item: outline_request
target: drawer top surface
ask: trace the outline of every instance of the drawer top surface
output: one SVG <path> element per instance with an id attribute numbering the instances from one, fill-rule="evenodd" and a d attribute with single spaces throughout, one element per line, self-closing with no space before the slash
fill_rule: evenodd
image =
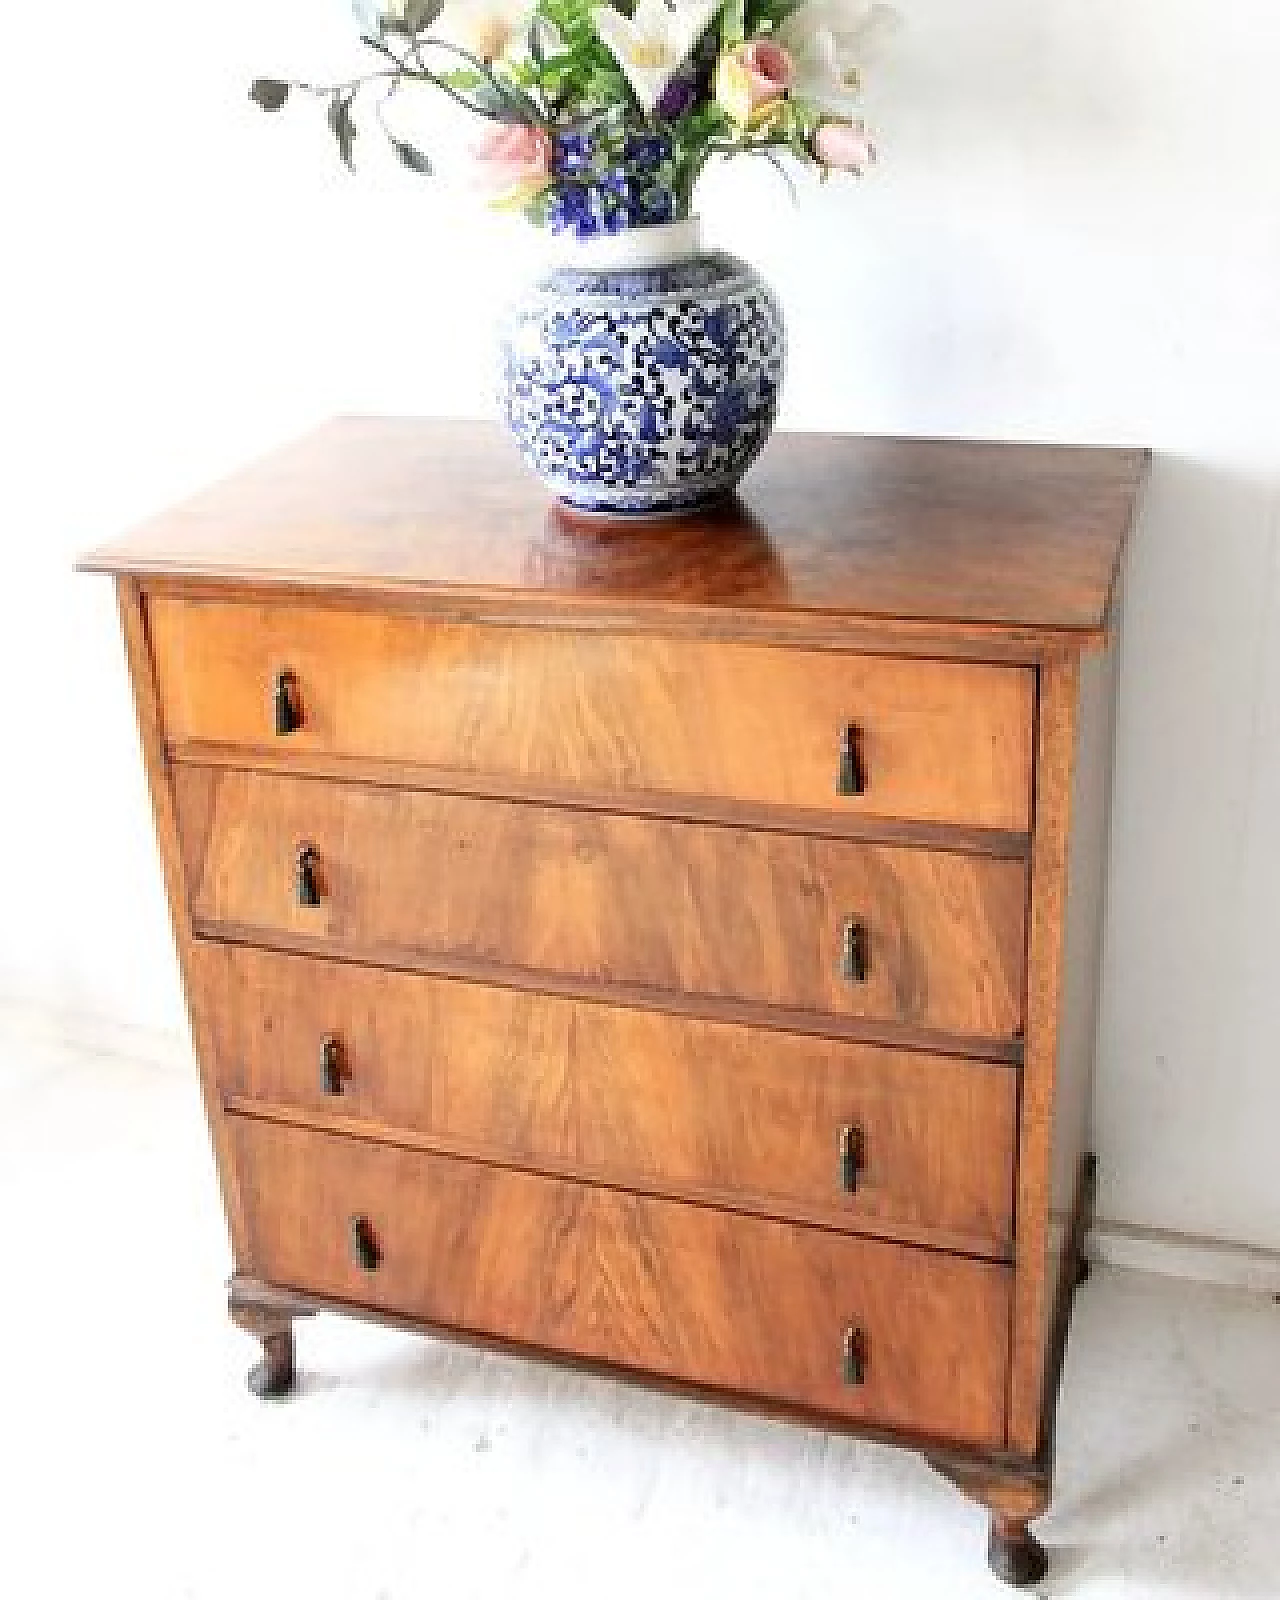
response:
<path id="1" fill-rule="evenodd" d="M 1115 574 L 1149 459 L 1133 449 L 777 433 L 734 500 L 714 510 L 623 531 L 575 520 L 550 502 L 496 424 L 352 418 L 334 420 L 84 559 L 85 569 L 204 582 L 452 599 L 520 611 L 704 611 L 745 622 L 831 618 L 1086 639 L 1104 629 Z"/>

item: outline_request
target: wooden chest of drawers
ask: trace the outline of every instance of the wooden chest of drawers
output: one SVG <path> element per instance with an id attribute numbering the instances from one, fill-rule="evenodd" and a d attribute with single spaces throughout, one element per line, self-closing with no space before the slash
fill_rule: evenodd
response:
<path id="1" fill-rule="evenodd" d="M 115 574 L 181 961 L 236 1264 L 231 1312 L 265 1347 L 254 1386 L 278 1394 L 294 1378 L 293 1318 L 324 1307 L 500 1343 L 912 1445 L 992 1511 L 992 1565 L 1015 1582 L 1036 1577 L 1044 1556 L 1026 1525 L 1048 1502 L 1057 1378 L 1092 1186 L 1087 1129 L 1109 766 L 1113 587 L 1146 464 L 1142 452 L 780 436 L 749 480 L 744 503 L 664 525 L 617 530 L 574 523 L 544 502 L 495 433 L 480 425 L 340 422 L 85 561 Z"/>

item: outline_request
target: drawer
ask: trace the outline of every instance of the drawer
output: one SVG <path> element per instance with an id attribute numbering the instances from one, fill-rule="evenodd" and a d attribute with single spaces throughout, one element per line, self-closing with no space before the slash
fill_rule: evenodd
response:
<path id="1" fill-rule="evenodd" d="M 668 1193 L 991 1255 L 1010 1252 L 1017 1076 L 1009 1067 L 699 1020 L 199 941 L 194 949 L 194 988 L 211 1037 L 220 1089 L 233 1107 L 273 1106 L 395 1138 L 413 1135 L 452 1152 Z"/>
<path id="2" fill-rule="evenodd" d="M 169 741 L 179 747 L 206 742 L 244 750 L 422 765 L 479 786 L 566 786 L 604 796 L 674 796 L 1026 832 L 1030 814 L 1034 674 L 1030 669 L 807 651 L 715 640 L 438 622 L 420 617 L 187 599 L 161 593 L 150 598 L 150 630 Z M 299 727 L 284 736 L 276 733 L 273 686 L 282 671 L 293 674 L 288 698 Z M 853 726 L 860 795 L 838 794 L 843 731 Z"/>
<path id="3" fill-rule="evenodd" d="M 501 966 L 581 985 L 607 985 L 838 1015 L 967 1036 L 1010 1038 L 1021 1023 L 1026 869 L 1021 861 L 688 823 L 180 765 L 173 776 L 195 930 L 269 944 L 280 937 L 304 940 L 312 950 L 393 965 L 417 963 L 471 977 Z M 312 851 L 308 880 L 320 903 L 300 904 L 297 864 L 301 847 Z"/>
<path id="4" fill-rule="evenodd" d="M 996 1264 L 386 1146 L 243 1118 L 231 1118 L 232 1138 L 248 1220 L 251 1271 L 273 1283 L 566 1354 L 789 1403 L 842 1418 L 994 1447 L 1002 1446 L 1009 1310 L 1010 1270 Z M 846 1341 L 851 1329 L 861 1372 L 845 1373 Z"/>

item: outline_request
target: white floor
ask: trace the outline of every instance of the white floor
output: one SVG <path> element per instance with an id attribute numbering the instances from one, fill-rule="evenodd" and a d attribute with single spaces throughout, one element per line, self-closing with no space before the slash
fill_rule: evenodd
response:
<path id="1" fill-rule="evenodd" d="M 634 1388 L 325 1318 L 300 1325 L 301 1393 L 289 1402 L 262 1405 L 242 1385 L 255 1346 L 226 1322 L 221 1288 L 230 1264 L 197 1095 L 186 1074 L 30 1044 L 0 1043 L 0 1216 L 4 1239 L 0 1320 L 0 1597 L 188 1597 L 531 1597 L 880 1600 L 1008 1595 L 985 1571 L 983 1516 L 909 1455 L 651 1395 Z M 1053 1554 L 1048 1596 L 1280 1597 L 1280 1307 L 1271 1298 L 1100 1269 L 1078 1300 L 1061 1414 L 1056 1502 L 1040 1529 Z"/>

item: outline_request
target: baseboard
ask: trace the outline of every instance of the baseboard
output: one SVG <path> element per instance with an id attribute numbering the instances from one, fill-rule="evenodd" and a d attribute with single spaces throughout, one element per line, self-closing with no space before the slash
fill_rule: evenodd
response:
<path id="1" fill-rule="evenodd" d="M 187 1030 L 169 1030 L 130 1024 L 96 1014 L 73 1011 L 0 994 L 0 1035 L 9 1045 L 27 1045 L 42 1052 L 72 1053 L 117 1058 L 170 1070 L 194 1071 L 194 1057 Z"/>
<path id="2" fill-rule="evenodd" d="M 1098 1219 L 1089 1235 L 1088 1256 L 1103 1264 L 1218 1285 L 1236 1287 L 1280 1296 L 1280 1250 L 1207 1238 L 1160 1229 Z"/>

